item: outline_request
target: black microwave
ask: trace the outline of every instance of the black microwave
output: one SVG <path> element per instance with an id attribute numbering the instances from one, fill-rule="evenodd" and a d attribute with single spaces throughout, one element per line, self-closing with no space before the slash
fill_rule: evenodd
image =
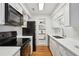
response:
<path id="1" fill-rule="evenodd" d="M 5 3 L 5 24 L 8 25 L 19 26 L 23 25 L 23 15 L 10 5 L 11 4 Z"/>

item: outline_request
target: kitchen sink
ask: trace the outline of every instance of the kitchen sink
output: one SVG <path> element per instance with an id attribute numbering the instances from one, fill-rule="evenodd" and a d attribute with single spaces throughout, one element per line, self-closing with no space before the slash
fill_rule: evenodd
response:
<path id="1" fill-rule="evenodd" d="M 63 39 L 63 37 L 59 36 L 52 36 L 58 39 Z"/>

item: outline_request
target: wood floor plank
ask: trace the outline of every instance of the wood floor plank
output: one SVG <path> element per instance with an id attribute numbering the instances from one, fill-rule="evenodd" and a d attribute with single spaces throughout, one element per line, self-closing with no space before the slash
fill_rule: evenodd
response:
<path id="1" fill-rule="evenodd" d="M 36 48 L 36 52 L 33 52 L 32 56 L 51 56 L 52 55 L 48 47 L 46 46 L 37 46 Z"/>

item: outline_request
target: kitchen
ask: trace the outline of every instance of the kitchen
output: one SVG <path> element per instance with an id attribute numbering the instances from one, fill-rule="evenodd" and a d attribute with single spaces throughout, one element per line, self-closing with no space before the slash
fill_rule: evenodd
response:
<path id="1" fill-rule="evenodd" d="M 78 24 L 79 25 L 78 21 L 79 17 L 78 14 L 79 16 L 79 3 L 0 3 L 0 56 L 79 56 L 79 45 L 78 41 L 79 37 L 79 31 L 78 26 L 79 28 Z M 42 49 L 43 51 L 41 51 Z M 42 52 L 44 51 L 44 53 Z"/>

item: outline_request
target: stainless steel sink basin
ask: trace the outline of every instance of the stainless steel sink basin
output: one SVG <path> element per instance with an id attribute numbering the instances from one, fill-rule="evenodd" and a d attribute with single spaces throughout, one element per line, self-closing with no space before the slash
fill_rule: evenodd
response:
<path id="1" fill-rule="evenodd" d="M 52 36 L 58 39 L 63 39 L 63 37 L 57 36 Z"/>

